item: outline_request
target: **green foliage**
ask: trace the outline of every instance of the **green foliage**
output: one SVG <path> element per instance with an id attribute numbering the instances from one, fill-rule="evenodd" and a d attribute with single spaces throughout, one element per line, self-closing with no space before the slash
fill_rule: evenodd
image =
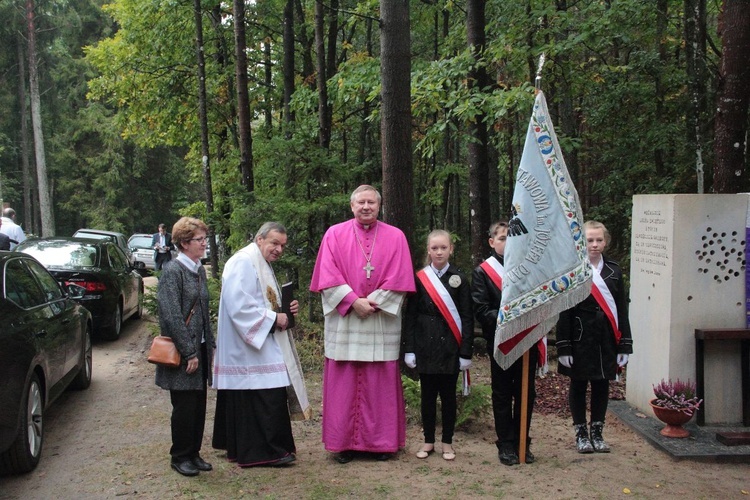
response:
<path id="1" fill-rule="evenodd" d="M 470 394 L 467 396 L 459 396 L 456 426 L 460 427 L 471 422 L 472 420 L 484 415 L 491 411 L 492 402 L 491 401 L 491 387 L 488 385 L 472 385 Z M 459 386 L 457 390 L 460 390 L 460 384 Z"/>
<path id="2" fill-rule="evenodd" d="M 295 86 L 291 104 L 292 122 L 282 111 L 282 1 L 246 4 L 255 191 L 250 193 L 240 184 L 232 14 L 223 3 L 202 1 L 210 158 L 214 212 L 207 212 L 198 119 L 194 12 L 190 1 L 113 0 L 105 6 L 88 0 L 53 1 L 37 4 L 44 132 L 59 235 L 85 225 L 129 232 L 151 232 L 159 222 L 171 223 L 181 214 L 196 215 L 210 223 L 231 255 L 265 220 L 277 220 L 289 227 L 290 247 L 279 268 L 304 285 L 310 274 L 319 241 L 327 227 L 348 217 L 348 194 L 360 183 L 381 184 L 379 29 L 376 21 L 368 33 L 365 18 L 378 19 L 378 1 L 342 2 L 340 8 L 360 15 L 340 15 L 334 70 L 327 83 L 333 118 L 330 148 L 319 147 L 318 95 L 315 86 L 315 46 L 303 47 L 303 39 L 313 40 L 313 2 L 301 2 L 302 18 L 296 20 Z M 547 54 L 542 83 L 568 166 L 578 189 L 586 218 L 602 219 L 614 237 L 608 252 L 621 261 L 628 257 L 631 197 L 639 193 L 694 192 L 696 183 L 686 112 L 690 107 L 686 84 L 682 0 L 666 0 L 666 24 L 655 3 L 636 0 L 563 2 L 490 0 L 486 3 L 486 44 L 477 60 L 468 52 L 465 7 L 452 2 L 411 3 L 412 101 L 416 226 L 412 241 L 420 242 L 433 227 L 444 227 L 458 236 L 458 260 L 470 245 L 467 134 L 469 124 L 483 118 L 490 131 L 490 183 L 493 213 L 507 211 L 533 99 L 532 82 L 539 54 Z M 0 152 L 2 195 L 21 212 L 22 186 L 16 44 L 22 43 L 23 19 L 16 3 L 0 3 L 2 17 L 0 67 L 6 85 L 0 86 Z M 707 4 L 709 47 L 721 45 L 715 39 L 720 3 Z M 712 165 L 710 111 L 700 118 L 705 127 L 704 164 Z M 491 80 L 487 89 L 474 87 L 468 76 L 475 68 L 485 68 Z M 703 99 L 711 109 L 717 76 L 709 69 Z M 708 51 L 706 67 L 717 68 L 717 51 Z"/>
<path id="3" fill-rule="evenodd" d="M 322 326 L 318 323 L 312 323 L 305 321 L 300 314 L 297 318 L 298 323 L 294 330 L 294 334 L 295 344 L 302 368 L 304 373 L 321 373 L 323 369 L 324 355 L 324 347 Z"/>

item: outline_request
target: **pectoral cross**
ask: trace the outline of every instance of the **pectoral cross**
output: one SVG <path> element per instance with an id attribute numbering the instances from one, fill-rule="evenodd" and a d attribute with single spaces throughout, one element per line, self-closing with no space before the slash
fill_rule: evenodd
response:
<path id="1" fill-rule="evenodd" d="M 371 277 L 371 271 L 375 270 L 375 268 L 371 266 L 370 262 L 368 260 L 367 263 L 365 267 L 363 267 L 363 270 L 365 270 L 367 274 L 366 277 L 368 279 L 372 278 Z"/>

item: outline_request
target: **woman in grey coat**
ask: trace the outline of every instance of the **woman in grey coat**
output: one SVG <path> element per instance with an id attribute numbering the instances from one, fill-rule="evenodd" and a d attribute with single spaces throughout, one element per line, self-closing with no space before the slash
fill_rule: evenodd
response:
<path id="1" fill-rule="evenodd" d="M 181 356 L 181 364 L 178 368 L 156 367 L 155 385 L 170 391 L 172 407 L 171 426 L 172 437 L 171 458 L 171 467 L 182 475 L 195 476 L 201 471 L 210 471 L 213 467 L 201 458 L 199 454 L 203 438 L 206 413 L 207 385 L 211 385 L 213 351 L 215 344 L 210 322 L 208 306 L 208 290 L 205 270 L 200 262 L 206 247 L 207 225 L 198 219 L 183 216 L 172 228 L 172 241 L 180 252 L 177 258 L 165 264 L 159 280 L 157 296 L 161 334 L 171 337 Z"/>

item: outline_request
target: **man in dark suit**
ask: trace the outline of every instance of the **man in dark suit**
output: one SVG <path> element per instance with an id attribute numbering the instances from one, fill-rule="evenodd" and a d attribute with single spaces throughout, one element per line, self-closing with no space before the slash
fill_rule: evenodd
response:
<path id="1" fill-rule="evenodd" d="M 0 250 L 5 250 L 9 251 L 10 249 L 10 239 L 7 235 L 0 233 Z"/>
<path id="2" fill-rule="evenodd" d="M 158 232 L 153 234 L 152 239 L 152 246 L 154 249 L 155 270 L 161 270 L 165 263 L 171 260 L 171 252 L 174 248 L 171 239 L 171 234 L 166 232 L 165 224 L 161 223 L 158 227 Z"/>

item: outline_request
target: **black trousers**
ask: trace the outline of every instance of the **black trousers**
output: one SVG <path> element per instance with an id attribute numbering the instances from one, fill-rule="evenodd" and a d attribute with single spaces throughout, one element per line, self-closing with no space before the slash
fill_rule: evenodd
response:
<path id="1" fill-rule="evenodd" d="M 171 423 L 172 445 L 170 453 L 174 462 L 192 459 L 199 456 L 203 439 L 206 416 L 207 398 L 207 388 L 206 384 L 208 367 L 206 362 L 207 356 L 205 344 L 201 350 L 200 368 L 203 372 L 203 390 L 170 390 L 172 408 Z"/>
<path id="2" fill-rule="evenodd" d="M 604 379 L 602 380 L 571 380 L 569 395 L 569 403 L 574 425 L 582 424 L 586 424 L 586 392 L 589 381 L 591 385 L 591 422 L 604 422 L 608 405 L 609 389 L 609 380 Z"/>
<path id="3" fill-rule="evenodd" d="M 456 388 L 458 373 L 453 374 L 420 374 L 421 396 L 421 413 L 425 443 L 435 443 L 435 438 L 437 397 L 440 396 L 441 403 L 442 433 L 442 442 L 451 445 L 455 427 L 457 407 Z"/>
<path id="4" fill-rule="evenodd" d="M 161 253 L 157 252 L 155 258 L 155 270 L 161 270 L 164 264 L 165 264 L 171 260 L 171 253 L 169 252 Z"/>
<path id="5" fill-rule="evenodd" d="M 523 367 L 523 358 L 519 358 L 507 370 L 503 370 L 497 363 L 494 356 L 490 355 L 491 365 L 491 381 L 493 413 L 497 438 L 496 444 L 499 450 L 503 444 L 512 445 L 518 450 L 520 438 L 521 406 Z M 530 428 L 533 408 L 536 396 L 535 385 L 535 375 L 538 359 L 538 350 L 535 344 L 529 352 L 528 396 L 527 403 L 527 429 Z M 527 438 L 527 445 L 531 439 Z"/>

